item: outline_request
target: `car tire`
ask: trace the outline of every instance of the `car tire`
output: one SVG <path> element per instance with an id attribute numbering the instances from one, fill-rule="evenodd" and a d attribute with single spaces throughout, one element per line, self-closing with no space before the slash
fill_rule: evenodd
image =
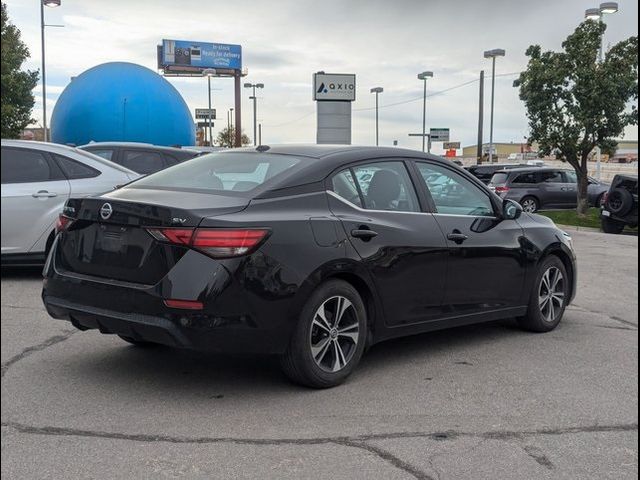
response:
<path id="1" fill-rule="evenodd" d="M 520 203 L 524 211 L 528 213 L 535 213 L 539 210 L 540 206 L 538 199 L 532 196 L 526 196 L 521 199 Z"/>
<path id="2" fill-rule="evenodd" d="M 359 362 L 364 351 L 367 335 L 367 320 L 366 309 L 360 296 L 353 286 L 343 280 L 329 280 L 318 287 L 311 295 L 304 306 L 286 352 L 281 357 L 281 366 L 286 376 L 295 383 L 312 388 L 329 388 L 340 384 L 348 377 Z"/>
<path id="3" fill-rule="evenodd" d="M 607 210 L 616 215 L 621 217 L 627 214 L 631 209 L 633 207 L 634 201 L 632 193 L 623 188 L 616 188 L 610 192 L 607 198 Z"/>
<path id="4" fill-rule="evenodd" d="M 541 262 L 531 295 L 526 315 L 517 319 L 520 327 L 528 331 L 542 333 L 555 329 L 562 319 L 569 295 L 570 278 L 562 261 L 556 255 L 550 255 Z"/>
<path id="5" fill-rule="evenodd" d="M 125 341 L 126 342 L 135 346 L 145 348 L 154 347 L 158 345 L 158 344 L 151 342 L 133 339 L 133 338 L 123 335 L 118 334 L 118 337 Z"/>
<path id="6" fill-rule="evenodd" d="M 625 227 L 625 223 L 614 220 L 606 217 L 602 217 L 601 222 L 602 232 L 609 234 L 621 234 Z"/>

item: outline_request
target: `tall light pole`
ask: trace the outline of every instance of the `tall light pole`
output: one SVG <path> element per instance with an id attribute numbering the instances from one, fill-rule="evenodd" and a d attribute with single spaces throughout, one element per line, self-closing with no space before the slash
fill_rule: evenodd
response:
<path id="1" fill-rule="evenodd" d="M 209 142 L 209 146 L 213 146 L 212 129 L 212 110 L 211 87 L 211 77 L 217 75 L 217 70 L 209 68 L 202 71 L 202 75 L 207 77 L 208 87 L 208 120 Z"/>
<path id="2" fill-rule="evenodd" d="M 605 15 L 617 13 L 619 9 L 619 6 L 617 2 L 605 2 L 600 4 L 599 8 L 590 8 L 585 11 L 585 18 L 588 20 L 593 20 L 605 23 Z M 596 146 L 596 179 L 601 180 L 601 166 L 602 154 L 600 146 Z M 604 32 L 601 38 L 598 59 L 598 63 L 602 63 L 604 60 Z"/>
<path id="3" fill-rule="evenodd" d="M 425 140 L 427 135 L 426 132 L 426 88 L 427 78 L 433 78 L 433 71 L 425 71 L 418 74 L 417 77 L 418 79 L 423 81 L 423 110 L 422 133 L 422 151 L 425 152 Z M 429 151 L 431 142 L 429 138 Z"/>
<path id="4" fill-rule="evenodd" d="M 258 145 L 257 144 L 257 105 L 256 88 L 264 88 L 264 84 L 260 83 L 253 84 L 251 83 L 245 83 L 244 86 L 246 88 L 253 88 L 253 95 L 249 97 L 253 102 L 253 134 L 254 146 Z"/>
<path id="5" fill-rule="evenodd" d="M 42 75 L 42 97 L 43 115 L 43 141 L 48 141 L 46 103 L 46 78 L 45 55 L 45 28 L 46 26 L 44 18 L 44 6 L 53 7 L 61 6 L 61 0 L 41 0 L 40 4 L 41 22 L 41 45 L 42 57 L 41 61 Z"/>
<path id="6" fill-rule="evenodd" d="M 383 92 L 383 88 L 381 87 L 374 87 L 376 88 L 371 88 L 370 92 L 375 94 L 375 119 L 376 141 L 376 146 L 380 145 L 379 144 L 379 135 L 378 112 L 379 105 L 378 100 L 378 95 Z"/>
<path id="7" fill-rule="evenodd" d="M 494 115 L 495 84 L 495 72 L 496 58 L 498 57 L 505 56 L 505 49 L 492 49 L 484 52 L 484 58 L 492 58 L 492 82 L 491 99 L 490 122 L 490 134 L 489 157 L 489 163 L 493 163 L 493 137 Z"/>

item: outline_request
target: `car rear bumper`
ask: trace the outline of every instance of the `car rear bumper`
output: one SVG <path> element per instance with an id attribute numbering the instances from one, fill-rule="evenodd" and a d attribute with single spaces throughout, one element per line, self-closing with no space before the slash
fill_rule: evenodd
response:
<path id="1" fill-rule="evenodd" d="M 189 256 L 198 263 L 200 271 L 208 272 L 200 275 L 192 264 L 189 269 L 188 288 L 176 281 L 163 280 L 156 285 L 150 286 L 97 278 L 58 270 L 54 264 L 55 252 L 45 263 L 42 298 L 47 311 L 53 318 L 67 320 L 80 330 L 96 329 L 105 334 L 117 334 L 141 341 L 146 341 L 176 347 L 218 352 L 241 353 L 283 353 L 287 346 L 294 323 L 282 313 L 283 305 L 279 302 L 256 298 L 251 291 L 240 287 L 238 281 L 227 268 L 216 262 L 209 264 L 209 260 L 196 252 L 191 252 L 180 261 L 189 263 Z M 164 303 L 164 299 L 201 300 L 205 307 L 201 310 L 169 308 Z"/>

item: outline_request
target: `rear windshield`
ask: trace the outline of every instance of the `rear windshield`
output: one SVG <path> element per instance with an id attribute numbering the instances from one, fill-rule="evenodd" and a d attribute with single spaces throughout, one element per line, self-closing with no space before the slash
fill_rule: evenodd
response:
<path id="1" fill-rule="evenodd" d="M 493 175 L 493 176 L 490 183 L 494 185 L 505 184 L 507 181 L 508 177 L 508 173 L 497 173 Z"/>
<path id="2" fill-rule="evenodd" d="M 250 192 L 261 186 L 267 185 L 283 178 L 295 170 L 301 159 L 295 156 L 258 153 L 234 153 L 227 152 L 208 154 L 194 158 L 142 178 L 128 185 L 127 188 L 147 188 L 195 191 L 236 192 L 240 194 L 244 192 Z"/>

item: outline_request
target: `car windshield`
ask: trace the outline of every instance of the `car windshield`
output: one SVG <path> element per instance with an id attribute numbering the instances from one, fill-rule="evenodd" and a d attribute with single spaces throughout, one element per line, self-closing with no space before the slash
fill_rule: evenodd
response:
<path id="1" fill-rule="evenodd" d="M 236 152 L 236 153 L 228 152 L 224 153 L 213 153 L 200 156 L 147 176 L 131 184 L 126 188 L 145 188 L 213 192 L 248 192 L 286 176 L 295 170 L 301 159 L 293 156 L 272 154 Z"/>
<path id="2" fill-rule="evenodd" d="M 498 173 L 494 174 L 491 180 L 490 184 L 495 185 L 505 184 L 506 183 L 508 178 L 508 174 L 506 173 Z"/>

